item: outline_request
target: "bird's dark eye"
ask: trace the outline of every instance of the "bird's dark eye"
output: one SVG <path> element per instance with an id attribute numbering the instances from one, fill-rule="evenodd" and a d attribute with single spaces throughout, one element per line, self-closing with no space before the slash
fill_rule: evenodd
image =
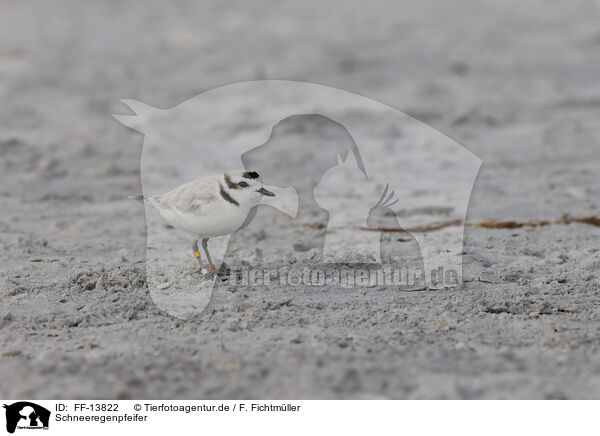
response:
<path id="1" fill-rule="evenodd" d="M 239 186 L 244 188 L 249 186 L 248 183 L 247 183 L 243 181 L 239 183 Z"/>

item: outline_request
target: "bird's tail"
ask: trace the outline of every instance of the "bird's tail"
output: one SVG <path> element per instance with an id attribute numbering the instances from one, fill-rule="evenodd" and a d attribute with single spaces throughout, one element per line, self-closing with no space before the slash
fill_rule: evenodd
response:
<path id="1" fill-rule="evenodd" d="M 138 200 L 139 201 L 144 201 L 148 199 L 143 195 L 136 195 L 134 196 L 128 196 L 128 199 Z"/>

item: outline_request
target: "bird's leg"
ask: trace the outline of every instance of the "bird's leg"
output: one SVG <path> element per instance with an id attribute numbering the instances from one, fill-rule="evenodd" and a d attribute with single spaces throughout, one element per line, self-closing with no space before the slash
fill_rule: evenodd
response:
<path id="1" fill-rule="evenodd" d="M 202 239 L 202 246 L 208 261 L 210 270 L 213 271 L 215 270 L 215 266 L 212 261 L 208 249 L 208 244 L 207 246 L 208 241 L 208 238 L 204 238 L 206 239 Z"/>
<path id="2" fill-rule="evenodd" d="M 202 269 L 203 265 L 204 266 L 202 261 L 200 252 L 198 250 L 198 240 L 195 240 L 193 244 L 193 253 L 194 255 L 197 259 Z"/>

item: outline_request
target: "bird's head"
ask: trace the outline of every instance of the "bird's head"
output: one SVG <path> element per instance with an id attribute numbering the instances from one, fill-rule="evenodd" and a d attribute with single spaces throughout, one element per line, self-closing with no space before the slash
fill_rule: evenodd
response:
<path id="1" fill-rule="evenodd" d="M 231 198 L 241 206 L 253 206 L 259 203 L 263 196 L 274 197 L 274 193 L 264 188 L 260 175 L 256 171 L 237 170 L 233 170 L 224 173 L 222 177 L 222 187 Z"/>

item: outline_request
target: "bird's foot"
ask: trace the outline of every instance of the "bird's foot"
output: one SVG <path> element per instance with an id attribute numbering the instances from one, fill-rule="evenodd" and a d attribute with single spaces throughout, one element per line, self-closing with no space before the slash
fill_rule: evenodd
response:
<path id="1" fill-rule="evenodd" d="M 201 275 L 203 279 L 207 279 L 211 280 L 215 278 L 219 273 L 216 269 L 217 268 L 212 269 L 204 267 L 197 271 L 200 275 Z"/>
<path id="2" fill-rule="evenodd" d="M 207 268 L 203 265 L 195 272 L 198 274 L 204 277 L 206 277 L 212 274 L 212 272 Z"/>

